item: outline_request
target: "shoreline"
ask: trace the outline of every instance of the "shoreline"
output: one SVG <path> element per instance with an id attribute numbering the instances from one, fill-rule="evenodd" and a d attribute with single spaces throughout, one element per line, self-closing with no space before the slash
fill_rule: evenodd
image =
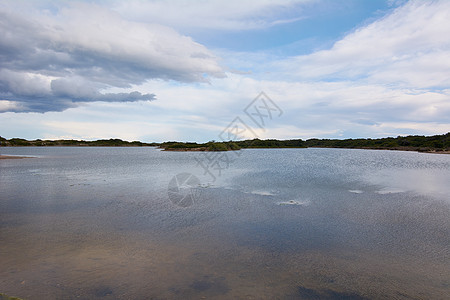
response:
<path id="1" fill-rule="evenodd" d="M 244 148 L 233 150 L 230 149 L 226 150 L 209 150 L 206 148 L 158 148 L 162 151 L 181 152 L 216 152 L 235 151 L 249 149 L 309 149 L 349 149 L 368 150 L 372 150 L 403 151 L 420 153 L 439 154 L 450 154 L 450 150 L 444 150 L 440 151 L 436 150 L 432 150 L 426 151 L 418 149 L 392 148 L 360 148 L 328 147 L 250 147 L 248 148 Z"/>
<path id="2" fill-rule="evenodd" d="M 161 149 L 161 151 L 181 152 L 221 152 L 234 151 L 238 151 L 243 149 L 245 148 L 240 149 L 236 149 L 218 150 L 210 150 L 206 147 L 201 147 L 197 148 L 159 148 L 157 149 Z"/>
<path id="3" fill-rule="evenodd" d="M 400 148 L 367 148 L 363 147 L 359 148 L 331 147 L 253 147 L 237 149 L 217 150 L 210 150 L 206 147 L 190 148 L 173 148 L 153 147 L 161 151 L 178 152 L 216 152 L 237 151 L 247 149 L 309 149 L 348 149 L 371 150 L 377 150 L 400 151 L 415 152 L 419 153 L 438 154 L 450 154 L 450 150 L 441 150 L 443 151 L 435 150 L 427 150 Z M 5 159 L 15 159 L 36 158 L 32 156 L 6 155 L 0 155 L 0 160 Z M 73 147 L 86 147 L 84 146 L 70 146 Z M 108 147 L 117 147 L 115 146 L 105 146 Z M 54 147 L 52 146 L 46 146 L 49 147 Z"/>
<path id="4" fill-rule="evenodd" d="M 405 148 L 378 148 L 358 147 L 349 148 L 343 147 L 308 147 L 306 148 L 325 149 L 349 149 L 370 150 L 378 150 L 397 151 L 414 152 L 419 153 L 440 154 L 450 154 L 450 150 L 428 150 Z"/>
<path id="5" fill-rule="evenodd" d="M 25 156 L 21 156 L 5 155 L 0 155 L 0 159 L 21 159 L 28 158 L 32 158 L 34 157 Z"/>

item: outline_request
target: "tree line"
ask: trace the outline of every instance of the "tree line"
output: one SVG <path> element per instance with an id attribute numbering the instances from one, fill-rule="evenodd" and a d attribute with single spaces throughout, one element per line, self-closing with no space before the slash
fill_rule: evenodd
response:
<path id="1" fill-rule="evenodd" d="M 257 139 L 238 141 L 219 142 L 213 141 L 201 144 L 193 142 L 166 142 L 159 145 L 162 149 L 176 151 L 217 151 L 238 150 L 244 148 L 307 148 L 311 147 L 322 148 L 344 148 L 367 149 L 407 150 L 428 152 L 437 151 L 450 151 L 450 133 L 431 136 L 402 136 L 372 139 L 370 138 L 364 139 L 360 138 L 356 139 L 317 139 L 315 138 L 306 140 L 298 139 L 285 140 L 269 139 L 263 140 Z"/>
<path id="2" fill-rule="evenodd" d="M 258 139 L 220 142 L 212 141 L 206 143 L 186 142 L 171 141 L 162 143 L 145 143 L 138 141 L 134 141 L 130 142 L 119 139 L 105 139 L 93 141 L 73 140 L 29 140 L 17 138 L 7 139 L 0 136 L 0 146 L 97 146 L 101 147 L 128 146 L 138 147 L 145 146 L 155 146 L 170 151 L 223 151 L 238 150 L 244 148 L 306 148 L 310 147 L 325 148 L 342 148 L 375 149 L 406 150 L 429 152 L 450 151 L 450 132 L 446 134 L 430 136 L 421 136 L 417 135 L 380 138 L 374 139 L 369 138 L 365 139 L 361 138 L 355 139 L 320 139 L 314 138 L 306 140 L 298 139 L 285 140 L 269 139 L 264 140 Z"/>
<path id="3" fill-rule="evenodd" d="M 138 141 L 134 141 L 130 142 L 119 139 L 105 139 L 93 141 L 75 140 L 43 140 L 39 139 L 33 140 L 29 140 L 18 138 L 6 139 L 0 136 L 0 146 L 64 146 L 96 146 L 103 147 L 126 146 L 156 146 L 159 144 L 153 143 L 145 143 Z"/>

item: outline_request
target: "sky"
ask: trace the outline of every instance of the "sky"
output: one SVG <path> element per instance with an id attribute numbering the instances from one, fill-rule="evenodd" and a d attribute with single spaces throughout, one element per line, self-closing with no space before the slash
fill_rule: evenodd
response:
<path id="1" fill-rule="evenodd" d="M 0 5 L 0 135 L 7 138 L 46 139 L 81 139 L 90 140 L 116 138 L 130 141 L 159 142 L 174 140 L 202 142 L 225 139 L 223 134 L 239 128 L 236 138 L 286 139 L 331 138 L 373 138 L 403 135 L 430 135 L 450 133 L 450 1 L 340 0 L 139 0 L 45 1 L 1 0 Z"/>

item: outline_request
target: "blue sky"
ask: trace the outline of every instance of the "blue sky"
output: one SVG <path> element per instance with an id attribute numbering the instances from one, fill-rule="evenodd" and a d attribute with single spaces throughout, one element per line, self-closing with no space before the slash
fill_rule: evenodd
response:
<path id="1" fill-rule="evenodd" d="M 224 30 L 220 31 L 198 30 L 187 30 L 186 34 L 192 35 L 194 39 L 211 48 L 226 49 L 233 51 L 267 51 L 280 56 L 306 54 L 321 48 L 330 47 L 333 43 L 358 26 L 383 15 L 397 6 L 385 1 L 374 0 L 370 1 L 352 0 L 334 1 L 323 1 L 312 1 L 303 5 L 300 11 L 286 15 L 286 20 L 293 19 L 292 21 L 269 27 L 244 30 Z M 177 30 L 183 31 L 182 27 Z"/>
<path id="2" fill-rule="evenodd" d="M 0 4 L 0 135 L 9 138 L 14 137 L 52 139 L 66 138 L 83 139 L 120 138 L 125 140 L 160 141 L 175 140 L 201 142 L 220 139 L 219 135 L 236 117 L 240 117 L 253 131 L 245 134 L 245 138 L 334 138 L 381 137 L 413 134 L 428 135 L 450 132 L 450 1 L 342 0 L 239 0 L 78 1 L 6 1 Z M 268 119 L 263 128 L 256 128 L 243 110 L 263 90 L 282 111 L 283 115 Z"/>

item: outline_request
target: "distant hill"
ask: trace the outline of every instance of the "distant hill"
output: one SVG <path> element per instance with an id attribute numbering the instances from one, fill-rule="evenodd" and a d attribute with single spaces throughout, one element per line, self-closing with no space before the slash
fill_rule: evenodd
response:
<path id="1" fill-rule="evenodd" d="M 341 148 L 374 149 L 401 150 L 409 151 L 430 152 L 450 152 L 450 132 L 446 134 L 430 136 L 403 136 L 372 139 L 315 139 L 301 140 L 303 139 L 281 140 L 271 139 L 263 140 L 257 139 L 238 141 L 217 142 L 213 141 L 207 143 L 185 142 L 179 142 L 175 141 L 160 143 L 145 143 L 138 141 L 129 142 L 118 139 L 100 140 L 94 141 L 72 140 L 28 140 L 17 138 L 7 139 L 0 137 L 0 146 L 100 146 L 104 147 L 127 146 L 131 147 L 150 146 L 157 146 L 168 151 L 227 151 L 238 150 L 244 148 L 306 148 L 310 147 L 323 148 Z"/>

